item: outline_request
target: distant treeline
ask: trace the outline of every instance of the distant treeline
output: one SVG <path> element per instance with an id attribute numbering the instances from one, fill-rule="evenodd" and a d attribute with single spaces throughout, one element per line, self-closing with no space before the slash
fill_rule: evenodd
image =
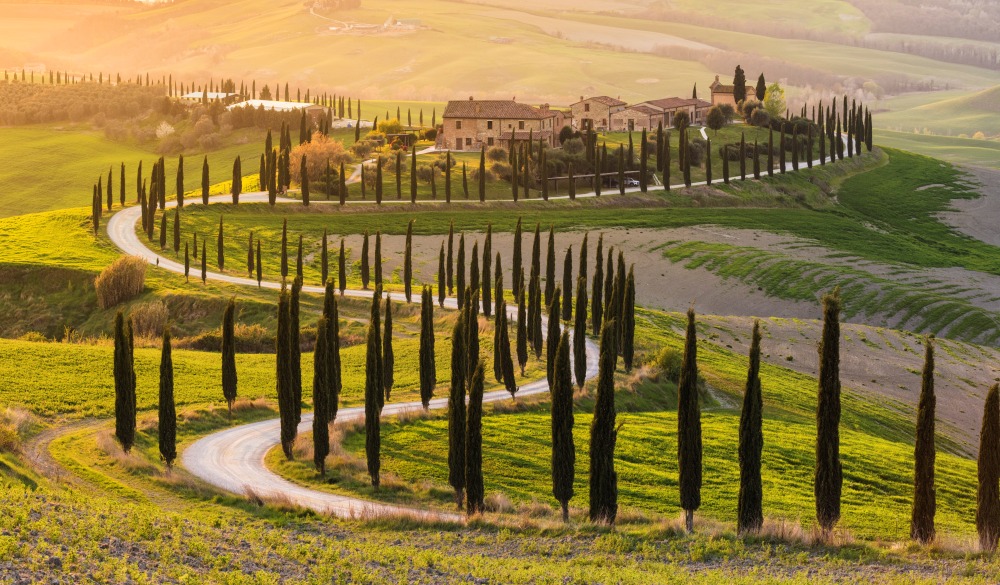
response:
<path id="1" fill-rule="evenodd" d="M 98 114 L 102 114 L 108 119 L 120 119 L 133 117 L 150 110 L 164 99 L 164 88 L 160 86 L 145 86 L 134 84 L 113 85 L 86 82 L 67 85 L 20 83 L 0 82 L 0 125 L 20 125 L 56 122 L 78 122 L 87 120 Z"/>

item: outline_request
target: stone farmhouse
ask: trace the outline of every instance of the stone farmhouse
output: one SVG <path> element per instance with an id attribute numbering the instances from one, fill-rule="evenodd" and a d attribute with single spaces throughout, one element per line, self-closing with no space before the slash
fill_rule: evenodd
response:
<path id="1" fill-rule="evenodd" d="M 715 80 L 710 86 L 712 101 L 712 105 L 718 105 L 727 104 L 736 108 L 736 101 L 734 95 L 735 86 L 731 85 L 725 85 L 720 82 L 720 76 L 716 75 Z M 754 85 L 746 84 L 746 96 L 755 95 L 756 89 Z"/>
<path id="2" fill-rule="evenodd" d="M 589 129 L 599 131 L 608 131 L 612 126 L 612 115 L 626 108 L 627 103 L 618 99 L 607 96 L 595 96 L 587 98 L 581 96 L 580 101 L 571 105 L 570 107 L 575 129 L 582 130 Z"/>
<path id="3" fill-rule="evenodd" d="M 671 126 L 675 115 L 682 111 L 687 112 L 691 125 L 702 125 L 712 104 L 704 100 L 693 98 L 685 98 L 671 97 L 643 102 L 637 105 L 656 111 L 659 115 L 646 130 L 651 130 L 657 127 L 661 120 L 665 128 Z M 636 130 L 642 130 L 638 126 Z"/>
<path id="4" fill-rule="evenodd" d="M 436 141 L 436 147 L 443 150 L 474 151 L 494 146 L 509 147 L 511 141 L 523 141 L 528 139 L 543 140 L 552 147 L 557 146 L 559 129 L 569 124 L 567 112 L 550 108 L 547 104 L 536 107 L 510 100 L 476 100 L 471 97 L 467 100 L 450 101 L 445 108 Z"/>

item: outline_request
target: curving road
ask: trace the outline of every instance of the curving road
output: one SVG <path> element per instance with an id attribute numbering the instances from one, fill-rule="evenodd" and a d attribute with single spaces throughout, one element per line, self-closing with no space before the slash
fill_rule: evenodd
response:
<path id="1" fill-rule="evenodd" d="M 264 464 L 265 455 L 279 443 L 280 419 L 274 419 L 223 430 L 204 437 L 187 448 L 182 455 L 182 463 L 189 472 L 211 485 L 235 494 L 245 495 L 251 492 L 264 500 L 281 500 L 322 513 L 350 517 L 404 514 L 422 518 L 461 522 L 465 518 L 459 515 L 399 506 L 313 490 L 291 482 L 270 471 Z M 141 209 L 136 205 L 114 213 L 106 227 L 109 237 L 124 253 L 140 257 L 168 271 L 184 274 L 183 264 L 155 252 L 147 247 L 136 232 L 136 223 L 141 219 Z M 206 271 L 206 279 L 247 286 L 258 286 L 254 279 Z M 588 338 L 586 346 L 588 380 L 597 375 L 598 347 Z M 382 416 L 393 416 L 407 411 L 422 409 L 420 402 L 385 404 Z M 362 407 L 340 409 L 336 424 L 363 421 L 364 412 Z M 518 397 L 548 392 L 547 381 L 541 380 L 520 387 Z M 268 202 L 267 192 L 241 194 L 239 201 L 249 203 Z M 495 402 L 508 398 L 508 392 L 500 390 L 484 394 L 484 402 Z M 312 414 L 303 414 L 299 433 L 311 432 Z M 345 290 L 344 295 L 370 299 L 373 291 Z M 447 397 L 431 400 L 430 409 L 446 409 Z M 231 203 L 231 195 L 221 195 L 210 198 L 210 203 Z M 322 294 L 325 288 L 306 284 L 302 291 Z M 263 281 L 259 286 L 279 290 L 281 282 Z M 457 308 L 457 300 L 448 297 L 444 306 L 453 309 Z M 382 203 L 412 205 L 409 201 L 392 199 Z M 511 320 L 516 319 L 516 307 L 507 307 Z M 373 205 L 372 201 L 349 201 L 353 204 Z M 581 198 L 596 197 L 594 192 L 576 195 Z M 298 203 L 298 200 L 281 198 L 279 203 Z M 319 204 L 338 204 L 334 201 L 315 201 Z M 543 200 L 535 198 L 521 200 L 530 203 Z M 167 207 L 175 207 L 176 201 L 167 201 Z M 568 199 L 568 196 L 554 196 L 549 199 Z M 638 192 L 639 188 L 628 188 L 625 192 Z M 200 201 L 188 205 L 201 205 Z M 791 170 L 790 161 L 785 166 Z"/>
<path id="2" fill-rule="evenodd" d="M 405 515 L 429 519 L 462 522 L 463 516 L 375 502 L 353 497 L 318 491 L 290 482 L 268 469 L 264 463 L 265 454 L 280 443 L 280 419 L 273 419 L 219 431 L 196 441 L 182 453 L 182 463 L 190 473 L 216 487 L 235 494 L 246 495 L 252 494 L 264 500 L 281 500 L 325 514 L 347 517 L 390 515 Z M 140 257 L 169 271 L 184 274 L 184 265 L 149 249 L 141 240 L 136 231 L 136 223 L 141 217 L 141 208 L 134 206 L 118 211 L 107 223 L 107 232 L 110 238 L 123 252 Z M 387 403 L 382 412 L 383 417 L 424 409 L 420 402 Z M 340 409 L 335 424 L 355 423 L 365 419 L 363 406 Z M 248 286 L 258 286 L 257 280 L 214 272 L 206 272 L 207 279 Z M 598 347 L 588 338 L 586 346 L 588 380 L 597 375 Z M 547 382 L 543 379 L 519 387 L 517 396 L 528 396 L 548 392 Z M 483 402 L 497 402 L 510 397 L 505 389 L 484 394 Z M 300 433 L 312 432 L 312 413 L 304 413 L 299 428 Z M 267 193 L 254 193 L 241 196 L 241 201 L 252 202 L 267 201 Z M 447 396 L 431 400 L 429 408 L 439 410 L 447 409 Z M 344 294 L 352 297 L 371 298 L 373 291 L 346 290 Z M 280 290 L 280 282 L 263 281 L 259 286 Z M 303 291 L 322 294 L 324 287 L 305 285 Z M 210 202 L 231 202 L 231 195 L 211 197 Z M 457 309 L 457 299 L 445 299 L 445 307 Z M 516 320 L 517 307 L 508 307 L 508 317 Z M 176 205 L 175 201 L 168 201 L 168 208 Z M 291 203 L 297 200 L 284 199 L 278 201 Z M 406 301 L 399 295 L 397 302 Z"/>

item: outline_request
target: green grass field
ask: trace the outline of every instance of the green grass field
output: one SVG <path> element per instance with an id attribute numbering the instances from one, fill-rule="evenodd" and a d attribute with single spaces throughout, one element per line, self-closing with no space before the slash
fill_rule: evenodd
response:
<path id="1" fill-rule="evenodd" d="M 8 188 L 0 198 L 0 218 L 70 207 L 89 206 L 92 188 L 100 176 L 106 189 L 108 168 L 113 166 L 113 180 L 116 205 L 120 187 L 120 164 L 126 164 L 126 202 L 135 201 L 136 167 L 141 160 L 146 177 L 159 156 L 151 151 L 124 143 L 114 142 L 93 131 L 42 126 L 4 128 L 4 146 L 0 148 L 0 155 L 8 161 L 0 172 L 0 183 L 17 189 Z M 247 162 L 243 169 L 253 170 L 263 146 L 263 131 L 239 132 L 236 139 L 247 141 L 243 144 L 233 144 L 208 154 L 213 183 L 224 177 L 231 177 L 233 161 L 237 155 Z M 200 187 L 203 153 L 191 153 L 185 159 L 185 187 L 190 190 Z M 166 157 L 167 189 L 172 195 L 178 157 Z"/>

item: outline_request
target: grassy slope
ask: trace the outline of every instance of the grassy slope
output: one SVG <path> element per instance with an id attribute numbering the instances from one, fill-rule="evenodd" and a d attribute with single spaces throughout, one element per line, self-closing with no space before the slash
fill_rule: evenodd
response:
<path id="1" fill-rule="evenodd" d="M 1000 143 L 993 141 L 966 139 L 947 136 L 922 135 L 909 132 L 897 132 L 881 130 L 876 130 L 875 137 L 878 142 L 888 147 L 922 153 L 927 156 L 946 161 L 953 164 L 1000 168 Z"/>
<path id="2" fill-rule="evenodd" d="M 89 205 L 91 186 L 101 176 L 106 189 L 108 167 L 113 167 L 114 199 L 118 203 L 120 166 L 124 162 L 126 166 L 126 202 L 135 200 L 136 165 L 141 161 L 146 176 L 159 155 L 132 145 L 110 141 L 96 132 L 77 129 L 64 129 L 47 126 L 4 128 L 4 140 L 0 154 L 7 162 L 0 171 L 0 184 L 20 186 L 16 191 L 7 191 L 0 199 L 0 218 L 62 208 Z M 234 136 L 233 141 L 246 140 L 246 144 L 232 144 L 207 154 L 213 179 L 230 176 L 235 156 L 251 161 L 243 166 L 246 172 L 254 171 L 263 143 L 263 133 L 243 131 Z M 185 184 L 187 191 L 200 188 L 202 159 L 205 153 L 192 153 L 185 157 Z M 168 193 L 174 192 L 177 157 L 166 157 Z"/>

